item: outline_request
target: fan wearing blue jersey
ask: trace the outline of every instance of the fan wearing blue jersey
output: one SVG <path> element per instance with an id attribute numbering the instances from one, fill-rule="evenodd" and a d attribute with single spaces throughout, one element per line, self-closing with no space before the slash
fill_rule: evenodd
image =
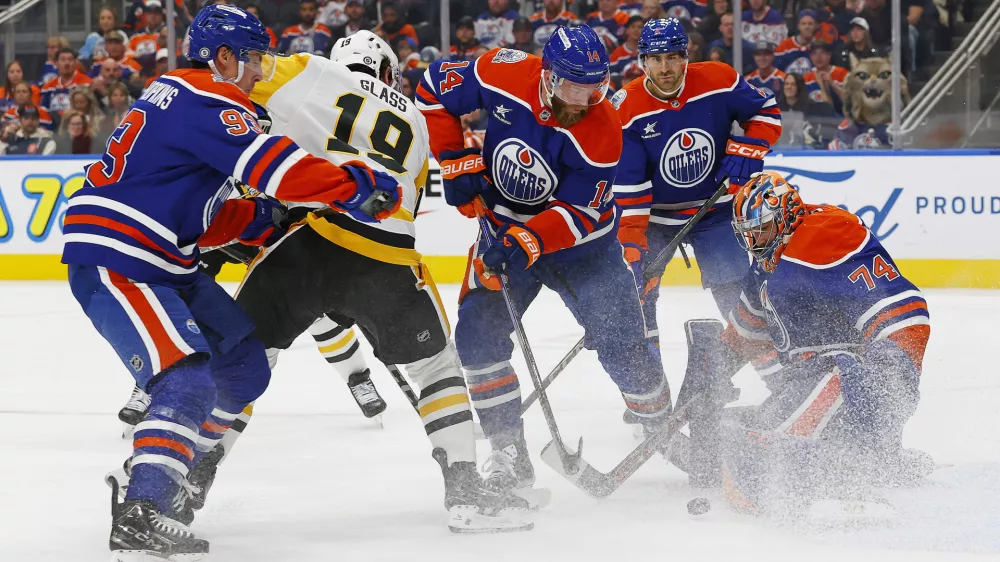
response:
<path id="1" fill-rule="evenodd" d="M 775 367 L 762 376 L 771 394 L 759 407 L 727 411 L 722 426 L 722 478 L 728 502 L 750 513 L 783 513 L 798 507 L 832 511 L 833 515 L 861 500 L 871 500 L 870 487 L 919 479 L 933 463 L 922 453 L 902 448 L 902 427 L 918 406 L 922 361 L 930 333 L 928 306 L 920 290 L 901 274 L 887 250 L 856 215 L 833 206 L 804 204 L 797 190 L 774 171 L 755 175 L 734 197 L 732 226 L 737 238 L 753 259 L 736 309 L 731 312 L 719 346 L 723 377 L 731 376 L 748 358 L 772 355 Z M 856 512 L 885 513 L 889 508 L 879 500 L 853 505 Z"/>
<path id="2" fill-rule="evenodd" d="M 613 190 L 622 212 L 619 236 L 640 283 L 642 268 L 657 255 L 715 191 L 725 174 L 735 187 L 763 168 L 763 158 L 780 135 L 780 113 L 773 96 L 751 86 L 728 65 L 715 62 L 690 63 L 687 57 L 688 38 L 677 19 L 658 19 L 645 23 L 639 43 L 639 61 L 646 75 L 617 92 L 612 101 L 617 108 L 622 126 L 623 154 Z M 727 194 L 718 201 L 684 240 L 694 248 L 704 287 L 709 288 L 723 316 L 735 306 L 747 258 L 731 236 L 728 219 L 732 196 Z M 641 290 L 649 338 L 658 346 L 658 333 L 656 321 L 657 278 Z M 731 135 L 734 122 L 744 129 L 743 136 Z"/>
<path id="3" fill-rule="evenodd" d="M 255 327 L 224 289 L 199 270 L 199 245 L 216 246 L 234 239 L 258 246 L 280 238 L 284 208 L 276 199 L 325 203 L 345 212 L 357 209 L 374 196 L 397 208 L 400 188 L 394 179 L 353 161 L 339 167 L 307 154 L 288 138 L 261 133 L 248 92 L 274 70 L 274 58 L 268 51 L 269 37 L 260 21 L 233 5 L 208 6 L 198 14 L 189 32 L 191 69 L 166 73 L 149 87 L 114 131 L 100 160 L 86 168 L 86 184 L 70 198 L 65 218 L 63 262 L 68 264 L 71 290 L 87 315 L 151 399 L 147 416 L 135 426 L 130 479 L 124 503 L 114 503 L 110 545 L 115 560 L 171 559 L 207 553 L 209 544 L 184 525 L 193 518 L 188 497 L 197 490 L 186 481 L 192 468 L 218 442 L 243 409 L 266 389 L 270 374 L 263 345 L 249 336 Z M 270 197 L 228 199 L 236 179 Z M 382 218 L 395 209 L 383 209 L 376 214 Z"/>
<path id="4" fill-rule="evenodd" d="M 597 34 L 585 24 L 575 28 L 559 27 L 545 45 L 542 58 L 507 49 L 492 50 L 472 62 L 434 62 L 417 86 L 416 99 L 427 120 L 432 150 L 441 163 L 446 201 L 468 216 L 473 198 L 483 197 L 498 241 L 492 248 L 480 237 L 473 246 L 461 297 L 455 339 L 474 405 L 493 448 L 488 481 L 501 490 L 529 487 L 535 479 L 522 432 L 520 385 L 511 364 L 513 328 L 494 271 L 506 272 L 520 312 L 525 311 L 544 285 L 558 293 L 585 330 L 585 346 L 597 350 L 600 361 L 622 393 L 626 406 L 650 428 L 659 427 L 671 411 L 670 392 L 660 364 L 644 340 L 643 318 L 634 282 L 615 235 L 618 211 L 611 193 L 621 152 L 618 118 L 605 96 L 609 80 L 609 59 Z M 464 149 L 460 116 L 479 109 L 490 113 L 483 149 Z"/>

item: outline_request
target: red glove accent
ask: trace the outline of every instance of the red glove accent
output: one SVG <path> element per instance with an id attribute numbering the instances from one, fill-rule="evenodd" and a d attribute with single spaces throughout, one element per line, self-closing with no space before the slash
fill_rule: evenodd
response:
<path id="1" fill-rule="evenodd" d="M 643 250 L 648 250 L 648 240 L 645 228 L 632 227 L 628 226 L 620 226 L 618 233 L 619 240 L 623 246 L 631 244 Z"/>
<path id="2" fill-rule="evenodd" d="M 256 209 L 254 201 L 250 199 L 230 199 L 225 201 L 209 225 L 205 233 L 199 239 L 197 244 L 201 247 L 211 247 L 220 246 L 234 240 L 244 231 L 254 218 Z"/>
<path id="3" fill-rule="evenodd" d="M 501 283 L 498 275 L 489 270 L 483 263 L 481 257 L 476 257 L 473 262 L 473 268 L 482 285 L 487 289 L 497 291 L 501 290 Z"/>
<path id="4" fill-rule="evenodd" d="M 471 203 L 466 203 L 455 208 L 463 215 L 468 218 L 476 218 L 477 216 L 475 208 L 474 203 L 470 202 Z"/>

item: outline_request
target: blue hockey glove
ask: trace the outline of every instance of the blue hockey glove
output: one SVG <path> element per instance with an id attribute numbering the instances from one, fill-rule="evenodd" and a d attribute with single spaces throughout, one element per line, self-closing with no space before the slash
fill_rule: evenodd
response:
<path id="1" fill-rule="evenodd" d="M 486 171 L 480 148 L 468 148 L 463 150 L 453 151 L 442 151 L 439 155 L 443 188 L 446 201 L 448 205 L 455 207 L 465 216 L 471 218 L 476 217 L 471 205 L 472 200 L 479 194 L 487 189 Z"/>
<path id="2" fill-rule="evenodd" d="M 515 225 L 504 225 L 497 233 L 495 243 L 481 257 L 474 260 L 474 268 L 482 284 L 491 290 L 500 290 L 500 284 L 495 274 L 510 268 L 523 270 L 535 263 L 542 253 L 542 243 L 535 233 L 526 227 Z"/>
<path id="3" fill-rule="evenodd" d="M 763 171 L 763 159 L 770 149 L 769 142 L 757 138 L 742 136 L 733 136 L 727 141 L 726 154 L 722 158 L 720 168 L 715 179 L 718 183 L 727 173 L 730 178 L 731 185 L 744 185 L 752 175 Z"/>
<path id="4" fill-rule="evenodd" d="M 347 212 L 357 219 L 367 222 L 375 222 L 386 219 L 399 209 L 402 195 L 402 188 L 392 176 L 383 172 L 373 170 L 360 161 L 350 161 L 339 166 L 351 175 L 356 184 L 355 193 L 345 201 L 335 201 L 333 205 Z"/>
<path id="5" fill-rule="evenodd" d="M 254 203 L 253 218 L 240 234 L 238 240 L 243 243 L 254 246 L 268 246 L 279 240 L 287 230 L 286 222 L 288 210 L 280 201 L 267 197 L 260 196 L 248 199 Z"/>

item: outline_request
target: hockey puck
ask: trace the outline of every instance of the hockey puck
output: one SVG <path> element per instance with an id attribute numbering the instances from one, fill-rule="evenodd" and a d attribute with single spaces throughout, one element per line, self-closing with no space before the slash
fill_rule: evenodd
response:
<path id="1" fill-rule="evenodd" d="M 687 510 L 689 515 L 696 516 L 703 515 L 711 510 L 711 505 L 708 499 L 703 497 L 699 497 L 691 500 L 687 503 Z"/>

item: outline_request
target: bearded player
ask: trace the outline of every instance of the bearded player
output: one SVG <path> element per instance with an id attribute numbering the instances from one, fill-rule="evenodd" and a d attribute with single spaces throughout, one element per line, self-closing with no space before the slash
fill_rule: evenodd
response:
<path id="1" fill-rule="evenodd" d="M 619 236 L 640 283 L 642 269 L 663 250 L 703 203 L 717 190 L 720 181 L 727 175 L 732 186 L 738 187 L 763 168 L 763 158 L 781 133 L 779 110 L 773 97 L 749 85 L 730 66 L 715 62 L 689 63 L 687 52 L 689 40 L 677 19 L 649 20 L 643 27 L 639 43 L 639 62 L 646 75 L 617 92 L 612 101 L 618 111 L 622 126 L 623 154 L 614 188 L 615 198 L 623 210 Z M 684 240 L 693 246 L 704 286 L 710 290 L 723 316 L 734 308 L 740 293 L 740 283 L 747 264 L 746 255 L 733 238 L 729 223 L 732 195 L 721 197 Z M 658 275 L 643 291 L 643 306 L 649 339 L 658 346 L 656 310 Z M 743 135 L 732 135 L 734 122 L 742 128 Z"/>
<path id="2" fill-rule="evenodd" d="M 488 481 L 499 489 L 525 492 L 535 479 L 523 435 L 520 387 L 511 363 L 513 326 L 494 272 L 506 272 L 519 312 L 523 313 L 544 286 L 556 291 L 585 330 L 585 346 L 596 350 L 604 368 L 618 386 L 628 408 L 652 430 L 660 426 L 671 411 L 670 391 L 657 358 L 645 343 L 643 319 L 633 279 L 615 234 L 618 211 L 611 192 L 621 151 L 618 119 L 605 96 L 609 81 L 609 61 L 602 42 L 590 27 L 558 28 L 544 47 L 542 58 L 507 49 L 490 50 L 473 62 L 437 61 L 428 68 L 416 91 L 418 106 L 427 118 L 431 147 L 441 163 L 446 201 L 470 217 L 473 199 L 483 197 L 498 242 L 492 248 L 480 237 L 473 246 L 459 309 L 455 340 L 481 424 L 492 445 Z M 482 149 L 464 149 L 460 116 L 481 108 L 491 114 Z"/>

